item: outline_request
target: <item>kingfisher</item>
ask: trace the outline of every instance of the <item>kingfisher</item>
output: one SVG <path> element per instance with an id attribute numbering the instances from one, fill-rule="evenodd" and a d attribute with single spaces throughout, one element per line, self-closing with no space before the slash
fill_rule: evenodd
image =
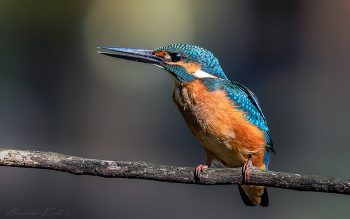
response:
<path id="1" fill-rule="evenodd" d="M 122 59 L 152 64 L 165 70 L 171 75 L 175 83 L 175 88 L 172 97 L 186 123 L 191 131 L 203 146 L 207 156 L 207 161 L 205 165 L 198 165 L 194 173 L 196 179 L 200 180 L 200 173 L 214 163 L 219 163 L 225 167 L 232 168 L 242 167 L 244 183 L 239 186 L 239 192 L 245 205 L 250 206 L 260 205 L 267 208 L 269 201 L 267 187 L 248 184 L 250 166 L 253 165 L 264 170 L 268 170 L 269 158 L 269 151 L 274 152 L 273 144 L 266 121 L 256 96 L 245 86 L 239 83 L 228 80 L 221 67 L 218 60 L 212 53 L 205 49 L 194 45 L 184 44 L 171 44 L 154 50 L 114 47 L 97 47 L 102 49 L 114 52 L 98 52 L 101 54 Z"/>

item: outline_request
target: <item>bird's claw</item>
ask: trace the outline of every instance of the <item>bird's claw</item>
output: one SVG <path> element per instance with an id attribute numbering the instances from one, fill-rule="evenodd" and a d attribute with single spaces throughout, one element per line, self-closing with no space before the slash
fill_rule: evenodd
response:
<path id="1" fill-rule="evenodd" d="M 198 165 L 196 168 L 194 176 L 195 179 L 199 181 L 200 179 L 200 173 L 203 172 L 203 169 L 206 169 L 210 167 L 207 165 Z"/>
<path id="2" fill-rule="evenodd" d="M 252 164 L 252 158 L 250 154 L 248 160 L 243 167 L 242 172 L 243 170 L 243 180 L 246 186 L 248 184 L 249 176 L 249 171 Z"/>

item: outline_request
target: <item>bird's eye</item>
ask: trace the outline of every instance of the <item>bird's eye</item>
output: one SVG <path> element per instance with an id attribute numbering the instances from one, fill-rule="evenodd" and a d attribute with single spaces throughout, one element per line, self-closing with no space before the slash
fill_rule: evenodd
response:
<path id="1" fill-rule="evenodd" d="M 171 56 L 171 61 L 173 62 L 177 62 L 181 60 L 182 59 L 182 55 L 179 53 L 174 53 L 170 54 Z"/>

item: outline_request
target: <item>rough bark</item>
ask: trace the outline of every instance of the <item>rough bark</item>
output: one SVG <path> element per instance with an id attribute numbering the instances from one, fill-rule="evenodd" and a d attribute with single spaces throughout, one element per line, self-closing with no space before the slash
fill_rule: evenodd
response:
<path id="1" fill-rule="evenodd" d="M 110 161 L 85 158 L 60 154 L 52 152 L 28 151 L 5 149 L 0 149 L 0 166 L 6 166 L 19 167 L 48 169 L 66 172 L 79 175 L 89 175 L 113 178 L 125 178 L 155 180 L 165 182 L 194 184 L 211 185 L 242 184 L 242 168 L 210 168 L 202 172 L 199 181 L 194 179 L 194 167 L 179 167 L 150 164 L 143 162 Z M 304 175 L 269 171 L 265 171 L 252 166 L 250 170 L 249 180 L 249 184 L 254 185 L 259 185 L 271 187 L 304 191 L 312 191 L 345 194 L 350 194 L 350 180 L 344 179 L 324 177 L 320 176 Z"/>

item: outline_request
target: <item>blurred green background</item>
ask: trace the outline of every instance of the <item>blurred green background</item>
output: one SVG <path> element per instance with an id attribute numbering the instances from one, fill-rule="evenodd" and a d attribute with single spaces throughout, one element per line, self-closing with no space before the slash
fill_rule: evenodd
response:
<path id="1" fill-rule="evenodd" d="M 97 46 L 111 46 L 150 49 L 174 43 L 185 43 L 198 45 L 207 49 L 215 54 L 229 79 L 246 85 L 258 96 L 269 125 L 277 155 L 271 155 L 270 170 L 346 178 L 350 178 L 349 142 L 350 106 L 350 1 L 260 1 L 256 0 L 238 1 L 68 1 L 12 1 L 0 0 L 0 147 L 14 149 L 52 151 L 70 155 L 109 160 L 142 161 L 166 165 L 194 167 L 206 161 L 205 151 L 189 130 L 171 99 L 174 83 L 167 73 L 153 66 L 114 59 L 97 54 Z M 88 176 L 77 176 L 65 173 L 46 170 L 0 167 L 0 181 L 1 195 L 0 216 L 15 208 L 24 212 L 43 211 L 47 208 L 70 209 L 72 218 L 253 218 L 349 218 L 350 197 L 343 195 L 301 192 L 269 188 L 270 206 L 266 208 L 244 206 L 236 186 L 206 186 L 173 184 L 141 180 L 111 179 Z"/>

